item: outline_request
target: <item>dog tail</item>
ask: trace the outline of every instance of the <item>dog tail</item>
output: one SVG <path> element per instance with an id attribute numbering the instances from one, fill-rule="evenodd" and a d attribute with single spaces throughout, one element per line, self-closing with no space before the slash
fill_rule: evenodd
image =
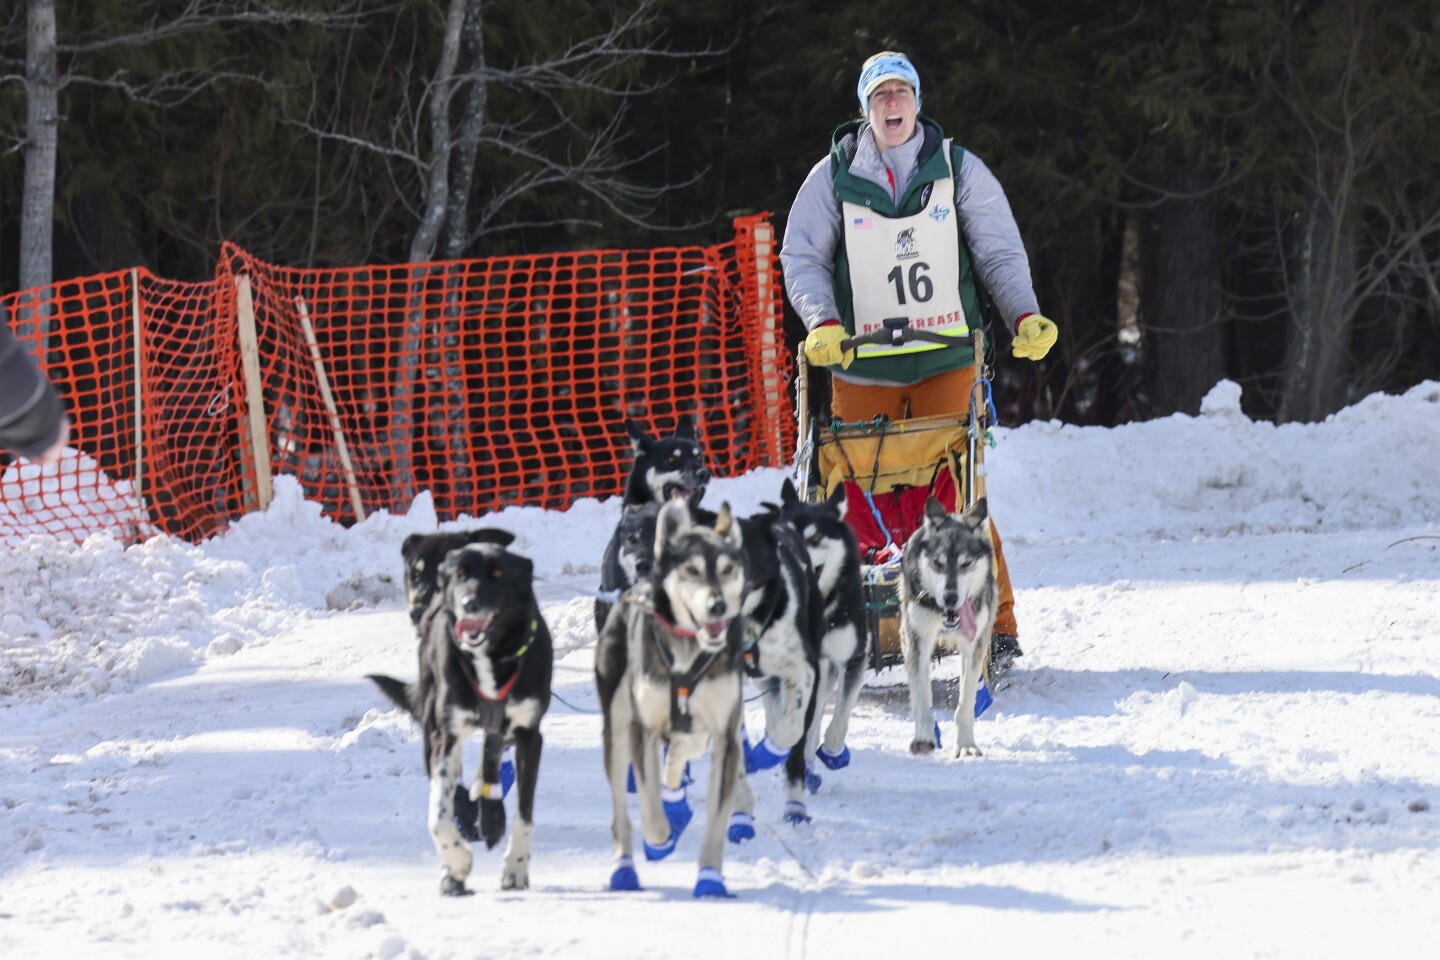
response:
<path id="1" fill-rule="evenodd" d="M 385 675 L 371 674 L 366 677 L 374 682 L 383 694 L 396 705 L 418 719 L 418 713 L 416 700 L 417 690 L 417 684 L 409 684 Z"/>

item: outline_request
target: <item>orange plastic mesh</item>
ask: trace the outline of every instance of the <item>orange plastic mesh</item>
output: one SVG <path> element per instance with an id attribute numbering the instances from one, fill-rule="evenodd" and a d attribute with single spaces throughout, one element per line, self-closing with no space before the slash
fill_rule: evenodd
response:
<path id="1" fill-rule="evenodd" d="M 417 493 L 430 490 L 440 520 L 479 515 L 513 503 L 561 509 L 581 497 L 618 494 L 630 461 L 627 416 L 667 435 L 684 413 L 696 416 L 714 471 L 721 476 L 785 462 L 793 448 L 789 360 L 782 343 L 780 287 L 772 227 L 766 214 L 735 220 L 735 238 L 720 246 L 575 252 L 437 263 L 303 270 L 268 265 L 227 243 L 212 283 L 181 285 L 135 270 L 69 282 L 5 298 L 6 307 L 49 318 L 42 364 L 59 388 L 75 426 L 73 444 L 81 454 L 44 473 L 21 460 L 0 481 L 0 540 L 38 532 L 80 538 L 103 528 L 130 539 L 161 531 L 195 542 L 265 502 L 269 475 L 292 474 L 327 516 L 347 523 L 378 509 L 404 513 Z M 320 360 L 317 366 L 304 326 L 308 318 Z"/>

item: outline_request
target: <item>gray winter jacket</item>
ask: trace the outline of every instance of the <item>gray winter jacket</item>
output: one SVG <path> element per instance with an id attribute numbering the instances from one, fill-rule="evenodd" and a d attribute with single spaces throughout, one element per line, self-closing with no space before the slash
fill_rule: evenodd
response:
<path id="1" fill-rule="evenodd" d="M 966 149 L 957 176 L 957 205 L 961 227 L 979 275 L 1012 335 L 1021 315 L 1040 312 L 1030 276 L 1028 258 L 1004 190 L 985 163 Z M 789 212 L 780 256 L 787 294 L 808 330 L 839 315 L 834 288 L 834 259 L 842 227 L 841 207 L 834 194 L 833 158 L 829 153 L 810 170 Z M 926 125 L 938 133 L 938 124 L 920 117 L 915 136 L 903 144 L 881 154 L 867 122 L 858 130 L 850 172 L 889 190 L 888 167 L 895 179 L 895 196 L 902 195 L 916 173 Z"/>
<path id="2" fill-rule="evenodd" d="M 50 382 L 37 368 L 11 330 L 4 312 L 0 308 L 0 445 L 28 457 L 38 456 L 56 443 L 61 433 L 63 412 L 60 400 Z"/>

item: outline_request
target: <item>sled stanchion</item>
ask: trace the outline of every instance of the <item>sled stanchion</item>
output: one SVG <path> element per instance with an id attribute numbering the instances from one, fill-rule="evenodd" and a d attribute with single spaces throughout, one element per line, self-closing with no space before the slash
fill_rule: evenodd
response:
<path id="1" fill-rule="evenodd" d="M 966 500 L 968 506 L 986 496 L 985 453 L 985 435 L 988 430 L 988 422 L 984 419 L 985 409 L 983 400 L 977 410 L 976 389 L 983 391 L 986 382 L 984 364 L 984 329 L 978 328 L 972 332 L 972 343 L 974 355 L 975 377 L 968 400 L 969 410 L 969 444 L 970 460 L 969 471 L 971 478 Z"/>

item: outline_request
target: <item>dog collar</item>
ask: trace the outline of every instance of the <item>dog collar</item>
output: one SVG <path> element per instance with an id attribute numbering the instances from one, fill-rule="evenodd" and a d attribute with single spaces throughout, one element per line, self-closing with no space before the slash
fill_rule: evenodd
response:
<path id="1" fill-rule="evenodd" d="M 513 660 L 516 664 L 514 672 L 510 678 L 497 689 L 495 696 L 491 697 L 484 693 L 478 682 L 478 677 L 468 656 L 461 658 L 461 667 L 477 696 L 484 700 L 496 702 L 505 700 L 517 682 L 520 674 L 523 658 L 528 651 L 538 631 L 538 620 L 532 619 L 529 624 L 529 628 L 526 640 L 516 653 L 504 659 Z M 458 637 L 452 629 L 452 641 L 459 650 Z"/>

